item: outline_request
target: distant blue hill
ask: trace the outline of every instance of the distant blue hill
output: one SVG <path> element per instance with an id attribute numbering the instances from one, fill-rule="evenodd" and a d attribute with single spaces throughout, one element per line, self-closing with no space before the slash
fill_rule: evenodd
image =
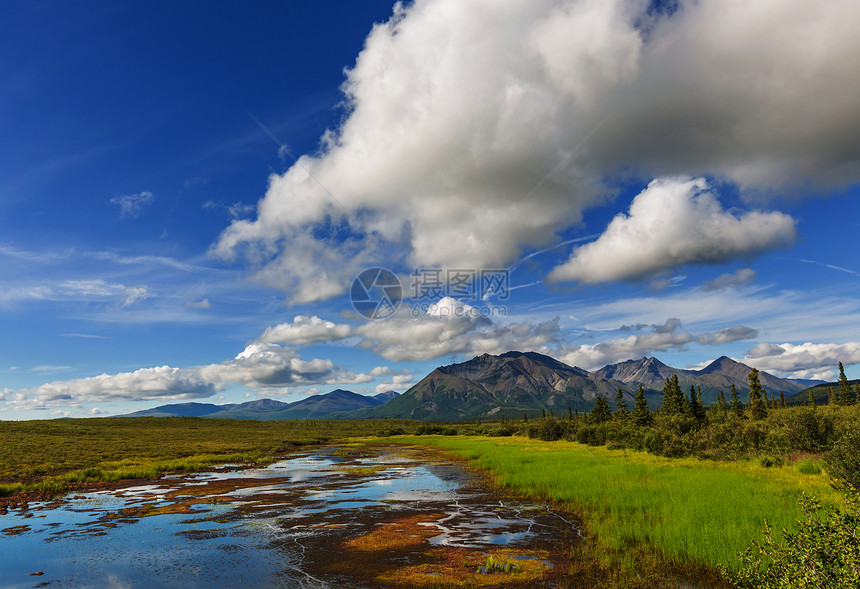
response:
<path id="1" fill-rule="evenodd" d="M 189 402 L 187 403 L 164 405 L 150 409 L 140 411 L 127 415 L 130 416 L 146 416 L 163 417 L 170 416 L 193 417 L 201 417 L 233 407 L 236 404 L 222 405 Z"/>
<path id="2" fill-rule="evenodd" d="M 269 420 L 286 420 L 320 418 L 335 413 L 379 406 L 398 396 L 397 392 L 389 391 L 372 396 L 367 396 L 344 390 L 338 389 L 325 394 L 312 396 L 290 403 L 267 399 L 257 400 L 239 404 L 227 404 L 221 405 L 202 403 L 184 403 L 164 405 L 128 414 L 127 417 L 196 417 L 230 419 Z"/>

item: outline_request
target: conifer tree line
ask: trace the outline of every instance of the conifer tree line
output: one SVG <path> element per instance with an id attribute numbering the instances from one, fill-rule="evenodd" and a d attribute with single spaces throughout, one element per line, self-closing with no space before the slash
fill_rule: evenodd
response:
<path id="1" fill-rule="evenodd" d="M 716 403 L 712 405 L 711 410 L 733 415 L 740 418 L 748 415 L 750 419 L 759 420 L 767 417 L 769 408 L 787 407 L 784 395 L 781 391 L 778 398 L 767 395 L 765 388 L 761 385 L 758 370 L 753 368 L 748 375 L 749 391 L 746 405 L 742 403 L 735 385 L 731 385 L 731 402 L 727 401 L 723 392 L 719 391 Z M 668 417 L 686 417 L 701 423 L 706 422 L 709 408 L 704 405 L 700 386 L 691 385 L 688 395 L 681 388 L 677 374 L 667 378 L 663 386 L 663 399 L 657 414 Z M 654 417 L 648 407 L 645 397 L 644 389 L 641 385 L 636 395 L 633 412 L 628 409 L 622 389 L 618 389 L 616 396 L 616 409 L 614 414 L 605 396 L 597 396 L 593 408 L 587 419 L 594 423 L 604 423 L 614 418 L 621 419 L 631 419 L 637 425 L 651 425 Z M 844 381 L 844 387 L 840 384 L 840 399 L 851 397 L 850 401 L 840 402 L 840 404 L 853 404 L 855 397 L 849 386 L 840 362 L 841 377 Z"/>
<path id="2" fill-rule="evenodd" d="M 760 380 L 760 372 L 754 367 L 747 376 L 749 387 L 746 402 L 742 402 L 734 383 L 730 388 L 730 401 L 722 391 L 718 391 L 717 400 L 709 407 L 705 406 L 700 386 L 690 385 L 689 395 L 683 391 L 677 375 L 668 376 L 663 386 L 662 402 L 656 414 L 669 417 L 677 416 L 691 418 L 701 423 L 707 420 L 709 411 L 758 421 L 767 418 L 769 410 L 787 407 L 786 398 L 781 390 L 777 396 L 769 395 Z M 654 416 L 646 403 L 644 389 L 641 385 L 635 398 L 633 411 L 628 409 L 622 389 L 617 390 L 614 412 L 605 397 L 597 396 L 592 411 L 585 416 L 593 423 L 604 423 L 614 418 L 629 419 L 636 425 L 653 425 Z M 860 383 L 851 386 L 845 374 L 843 364 L 839 362 L 839 379 L 836 390 L 829 386 L 828 405 L 850 406 L 860 402 Z M 809 389 L 806 405 L 814 408 L 816 404 L 813 390 Z"/>

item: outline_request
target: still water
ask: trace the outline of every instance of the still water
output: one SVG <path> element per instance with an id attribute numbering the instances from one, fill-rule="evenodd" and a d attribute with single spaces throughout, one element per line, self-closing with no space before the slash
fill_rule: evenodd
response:
<path id="1" fill-rule="evenodd" d="M 546 573 L 559 565 L 559 559 L 579 535 L 573 521 L 544 507 L 496 493 L 459 465 L 415 450 L 329 448 L 291 455 L 264 468 L 242 469 L 225 466 L 204 473 L 164 478 L 151 484 L 70 496 L 50 503 L 33 503 L 0 516 L 0 588 L 37 587 L 375 587 L 410 578 L 409 584 L 421 584 L 422 578 L 442 584 L 449 573 L 445 566 L 459 568 L 450 574 L 471 574 L 475 564 L 501 548 L 510 562 L 533 562 Z"/>

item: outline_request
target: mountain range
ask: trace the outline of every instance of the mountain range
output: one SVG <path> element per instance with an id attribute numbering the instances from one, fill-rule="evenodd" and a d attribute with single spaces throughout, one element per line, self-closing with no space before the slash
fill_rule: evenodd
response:
<path id="1" fill-rule="evenodd" d="M 338 389 L 325 394 L 312 396 L 290 403 L 267 399 L 257 400 L 239 404 L 227 404 L 221 405 L 197 403 L 186 403 L 165 405 L 133 413 L 128 415 L 133 417 L 148 416 L 160 417 L 171 416 L 263 420 L 290 420 L 316 418 L 327 416 L 333 413 L 373 407 L 386 403 L 399 394 L 393 391 L 387 391 L 371 397 L 344 390 Z"/>
<path id="2" fill-rule="evenodd" d="M 323 395 L 316 395 L 289 404 L 268 399 L 239 404 L 216 405 L 196 403 L 166 405 L 131 414 L 135 416 L 165 416 L 174 415 L 219 418 L 278 420 L 317 418 L 403 418 L 444 421 L 534 415 L 543 410 L 560 416 L 571 410 L 583 411 L 591 408 L 597 395 L 613 400 L 619 388 L 631 408 L 636 392 L 642 385 L 650 407 L 657 408 L 662 400 L 662 387 L 668 377 L 677 375 L 685 393 L 691 386 L 700 387 L 706 405 L 715 402 L 720 391 L 728 397 L 733 384 L 745 402 L 748 389 L 747 376 L 752 368 L 724 356 L 698 370 L 680 369 L 669 366 L 652 357 L 612 364 L 591 372 L 571 366 L 540 353 L 511 351 L 500 355 L 483 354 L 465 362 L 438 367 L 402 395 L 391 391 L 370 397 L 339 389 Z M 792 396 L 822 381 L 782 379 L 761 371 L 759 377 L 768 394 Z"/>

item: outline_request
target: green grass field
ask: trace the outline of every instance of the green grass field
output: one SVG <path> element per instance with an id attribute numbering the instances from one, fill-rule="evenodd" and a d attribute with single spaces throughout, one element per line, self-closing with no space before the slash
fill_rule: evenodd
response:
<path id="1" fill-rule="evenodd" d="M 667 564 L 694 575 L 698 565 L 738 568 L 737 554 L 749 546 L 751 540 L 760 538 L 765 519 L 777 530 L 793 527 L 799 515 L 798 500 L 804 490 L 820 498 L 825 504 L 838 505 L 841 497 L 829 487 L 829 478 L 810 460 L 782 467 L 766 468 L 755 462 L 742 461 L 728 463 L 689 459 L 668 459 L 640 452 L 586 446 L 573 442 L 544 442 L 522 438 L 433 437 L 397 438 L 402 442 L 432 445 L 468 459 L 472 465 L 491 473 L 497 484 L 523 494 L 554 501 L 583 518 L 587 534 L 597 541 L 595 554 L 604 568 L 651 569 Z"/>
<path id="2" fill-rule="evenodd" d="M 804 490 L 828 505 L 839 505 L 842 497 L 833 491 L 819 459 L 807 455 L 794 464 L 765 468 L 759 460 L 720 462 L 691 458 L 666 458 L 629 450 L 614 450 L 564 441 L 546 442 L 520 437 L 442 436 L 400 436 L 380 438 L 375 435 L 414 432 L 420 423 L 400 420 L 274 422 L 185 418 L 108 418 L 102 419 L 0 422 L 0 496 L 29 491 L 57 494 L 81 484 L 158 476 L 164 473 L 204 469 L 214 463 L 267 462 L 297 446 L 360 440 L 429 446 L 468 459 L 473 466 L 489 473 L 498 485 L 524 495 L 554 502 L 582 518 L 587 539 L 576 546 L 578 562 L 570 576 L 590 575 L 595 587 L 649 587 L 681 580 L 703 582 L 705 586 L 722 586 L 714 565 L 738 568 L 736 555 L 760 537 L 766 519 L 775 530 L 793 527 L 799 515 L 798 500 Z"/>

